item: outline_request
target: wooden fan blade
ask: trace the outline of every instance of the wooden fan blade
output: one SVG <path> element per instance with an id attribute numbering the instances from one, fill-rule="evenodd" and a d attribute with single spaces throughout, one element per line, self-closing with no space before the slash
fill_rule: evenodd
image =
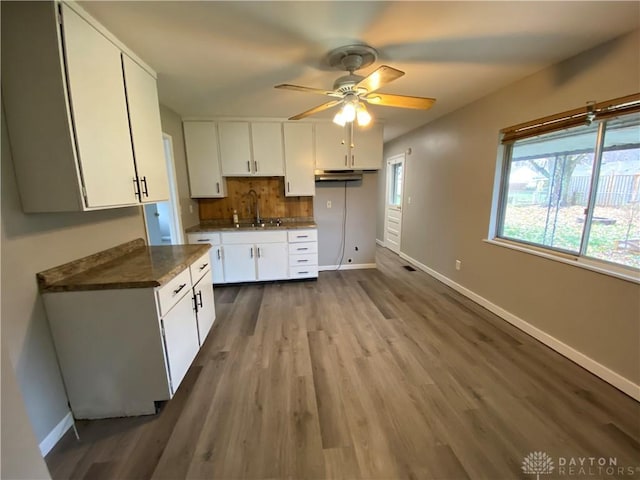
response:
<path id="1" fill-rule="evenodd" d="M 360 98 L 364 98 L 368 102 L 374 105 L 379 105 L 406 108 L 421 109 L 426 110 L 432 107 L 436 100 L 437 99 L 431 98 L 419 97 L 399 95 L 378 93 L 374 93 Z"/>
<path id="2" fill-rule="evenodd" d="M 382 65 L 377 69 L 362 80 L 356 85 L 356 89 L 364 88 L 368 93 L 374 92 L 385 85 L 404 75 L 404 72 L 388 66 Z"/>
<path id="3" fill-rule="evenodd" d="M 276 86 L 273 88 L 284 89 L 299 91 L 309 93 L 313 93 L 330 96 L 336 97 L 340 97 L 343 95 L 337 92 L 309 87 L 287 84 L 281 84 Z"/>
<path id="4" fill-rule="evenodd" d="M 341 100 L 334 100 L 329 102 L 328 102 L 318 106 L 299 114 L 289 118 L 289 120 L 298 120 L 323 111 L 328 109 L 341 103 Z"/>

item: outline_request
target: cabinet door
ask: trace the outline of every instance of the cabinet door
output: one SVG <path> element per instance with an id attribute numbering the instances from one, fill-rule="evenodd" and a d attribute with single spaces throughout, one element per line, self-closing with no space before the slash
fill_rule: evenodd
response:
<path id="1" fill-rule="evenodd" d="M 282 127 L 282 123 L 251 123 L 251 129 L 253 160 L 253 174 L 260 176 L 284 176 L 283 142 Z"/>
<path id="2" fill-rule="evenodd" d="M 220 149 L 222 172 L 223 176 L 247 176 L 252 175 L 253 169 L 251 163 L 251 141 L 248 122 L 222 122 L 218 124 L 219 131 Z"/>
<path id="3" fill-rule="evenodd" d="M 216 318 L 214 300 L 214 294 L 212 282 L 211 271 L 209 271 L 196 285 L 193 290 L 197 307 L 197 315 L 199 343 L 201 347 Z"/>
<path id="4" fill-rule="evenodd" d="M 225 279 L 226 282 L 243 282 L 256 280 L 256 250 L 254 244 L 240 244 L 226 245 L 225 243 L 223 259 Z"/>
<path id="5" fill-rule="evenodd" d="M 136 169 L 140 183 L 141 202 L 155 202 L 164 201 L 169 198 L 169 188 L 165 155 L 164 150 L 156 81 L 154 77 L 123 53 L 122 58 L 128 106 L 131 134 Z"/>
<path id="6" fill-rule="evenodd" d="M 220 198 L 226 196 L 226 180 L 222 179 L 220 164 L 217 125 L 213 122 L 185 121 L 183 124 L 191 198 Z"/>
<path id="7" fill-rule="evenodd" d="M 214 245 L 210 251 L 212 270 L 212 280 L 213 284 L 218 284 L 225 283 L 224 271 L 223 266 L 223 247 L 220 245 Z"/>
<path id="8" fill-rule="evenodd" d="M 348 128 L 339 126 L 332 123 L 319 123 L 315 125 L 315 154 L 316 168 L 323 170 L 340 170 L 351 169 L 348 160 Z"/>
<path id="9" fill-rule="evenodd" d="M 313 137 L 313 125 L 309 124 L 291 123 L 284 123 L 285 177 L 285 196 L 315 196 L 314 160 Z"/>
<path id="10" fill-rule="evenodd" d="M 257 261 L 257 280 L 275 280 L 288 278 L 288 243 L 264 243 L 256 245 Z"/>
<path id="11" fill-rule="evenodd" d="M 172 393 L 175 393 L 197 353 L 199 348 L 197 328 L 194 306 L 194 300 L 191 294 L 187 293 L 164 317 L 162 321 L 166 354 L 172 386 Z"/>
<path id="12" fill-rule="evenodd" d="M 120 50 L 64 3 L 62 3 L 65 56 L 67 65 L 67 74 L 77 147 L 86 195 L 87 207 L 105 207 L 138 203 L 134 188 L 135 171 L 127 111 Z"/>
<path id="13" fill-rule="evenodd" d="M 354 126 L 354 147 L 351 160 L 352 168 L 359 169 L 378 170 L 382 168 L 383 152 L 383 127 L 380 125 L 374 125 L 364 130 Z"/>

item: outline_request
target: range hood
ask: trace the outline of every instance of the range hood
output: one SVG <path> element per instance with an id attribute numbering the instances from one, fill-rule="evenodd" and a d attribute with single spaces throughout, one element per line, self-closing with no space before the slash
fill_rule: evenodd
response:
<path id="1" fill-rule="evenodd" d="M 315 182 L 346 181 L 357 181 L 362 180 L 363 174 L 362 170 L 315 170 Z"/>

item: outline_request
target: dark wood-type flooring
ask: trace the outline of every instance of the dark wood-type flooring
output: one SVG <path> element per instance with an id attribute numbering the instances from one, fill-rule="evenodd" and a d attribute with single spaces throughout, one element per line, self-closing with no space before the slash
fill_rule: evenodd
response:
<path id="1" fill-rule="evenodd" d="M 378 270 L 323 272 L 317 281 L 228 286 L 215 289 L 218 320 L 175 397 L 155 416 L 78 422 L 79 443 L 70 430 L 46 459 L 53 478 L 120 479 L 240 479 L 511 479 L 536 478 L 521 471 L 523 457 L 534 451 L 544 451 L 555 460 L 555 475 L 543 475 L 539 478 L 640 478 L 640 439 L 640 404 L 474 303 L 420 271 L 408 272 L 399 258 L 383 248 L 377 251 Z M 592 476 L 588 472 L 560 475 L 558 457 L 616 457 L 619 466 L 631 466 L 623 474 Z"/>

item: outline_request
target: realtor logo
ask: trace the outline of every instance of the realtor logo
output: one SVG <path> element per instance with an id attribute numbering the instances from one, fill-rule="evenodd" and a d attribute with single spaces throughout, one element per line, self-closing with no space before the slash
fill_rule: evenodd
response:
<path id="1" fill-rule="evenodd" d="M 551 474 L 554 468 L 552 458 L 544 452 L 531 452 L 523 459 L 522 466 L 522 471 L 526 474 L 536 474 L 536 480 L 540 480 L 540 474 Z"/>

